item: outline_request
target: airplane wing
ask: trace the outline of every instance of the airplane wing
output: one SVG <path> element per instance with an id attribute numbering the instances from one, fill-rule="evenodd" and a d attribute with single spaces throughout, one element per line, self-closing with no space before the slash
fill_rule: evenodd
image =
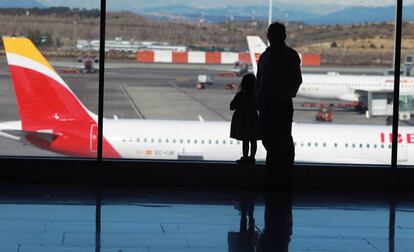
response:
<path id="1" fill-rule="evenodd" d="M 6 138 L 11 139 L 17 141 L 19 141 L 20 137 L 16 136 L 6 132 L 9 130 L 21 130 L 21 122 L 19 121 L 9 121 L 7 122 L 1 122 L 0 125 L 0 136 Z"/>
<path id="2" fill-rule="evenodd" d="M 6 122 L 0 123 L 0 136 L 9 139 L 19 142 L 25 145 L 31 144 L 28 139 L 35 140 L 41 140 L 46 142 L 51 143 L 59 136 L 59 134 L 55 134 L 50 130 L 29 131 L 21 129 L 21 121 L 12 121 L 10 122 Z"/>
<path id="3" fill-rule="evenodd" d="M 385 89 L 374 89 L 376 90 L 361 88 L 355 88 L 357 89 L 352 89 L 356 92 L 364 92 L 369 93 L 367 92 L 376 93 L 393 93 L 393 90 Z"/>
<path id="4" fill-rule="evenodd" d="M 344 94 L 338 97 L 340 100 L 344 101 L 355 102 L 359 102 L 361 97 L 367 97 L 367 94 L 371 93 L 393 93 L 393 91 L 388 89 L 374 89 L 376 90 L 362 88 L 358 88 L 356 89 L 350 88 L 350 92 L 346 94 Z"/>
<path id="5" fill-rule="evenodd" d="M 354 92 L 359 93 L 389 93 L 393 93 L 393 90 L 387 89 L 376 89 L 374 90 L 370 89 L 358 88 L 356 89 L 352 89 Z M 406 91 L 400 91 L 401 94 L 408 95 L 414 95 L 414 92 Z"/>

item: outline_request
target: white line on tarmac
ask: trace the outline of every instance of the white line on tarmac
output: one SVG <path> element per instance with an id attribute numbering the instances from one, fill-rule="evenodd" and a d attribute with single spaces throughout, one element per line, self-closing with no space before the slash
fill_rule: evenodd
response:
<path id="1" fill-rule="evenodd" d="M 130 104 L 134 110 L 138 117 L 138 118 L 142 119 L 146 119 L 145 118 L 144 114 L 140 111 L 136 104 L 134 103 L 128 92 L 123 85 L 120 85 L 120 88 Z"/>

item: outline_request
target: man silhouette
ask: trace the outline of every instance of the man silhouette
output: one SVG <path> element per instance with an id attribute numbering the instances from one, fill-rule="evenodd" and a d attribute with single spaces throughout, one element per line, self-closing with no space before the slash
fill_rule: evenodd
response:
<path id="1" fill-rule="evenodd" d="M 300 66 L 301 61 L 297 52 L 285 44 L 286 35 L 285 26 L 279 22 L 274 22 L 269 26 L 267 35 L 270 45 L 260 57 L 258 64 L 256 87 L 256 92 L 260 115 L 260 125 L 262 136 L 262 142 L 267 151 L 266 164 L 266 173 L 267 185 L 272 187 L 276 186 L 289 190 L 292 182 L 292 170 L 294 159 L 294 146 L 291 134 L 292 127 L 293 109 L 292 99 L 296 94 L 302 81 Z"/>

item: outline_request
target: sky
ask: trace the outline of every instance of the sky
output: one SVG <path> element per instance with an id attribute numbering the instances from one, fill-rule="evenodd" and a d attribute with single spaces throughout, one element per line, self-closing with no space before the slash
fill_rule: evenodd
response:
<path id="1" fill-rule="evenodd" d="M 107 0 L 107 9 L 112 10 L 126 10 L 167 5 L 187 5 L 195 7 L 209 8 L 231 6 L 260 5 L 268 5 L 269 0 L 258 0 L 254 1 L 250 0 L 226 0 L 224 5 L 222 0 L 150 0 Z M 324 0 L 273 0 L 273 6 L 278 7 L 281 9 L 292 9 L 317 13 L 324 14 L 342 9 L 347 7 L 356 6 L 361 6 L 374 7 L 394 5 L 396 0 Z M 100 2 L 99 0 L 73 0 L 69 1 L 65 0 L 39 0 L 37 1 L 49 6 L 63 6 L 83 8 L 99 8 Z M 404 0 L 404 5 L 409 5 L 414 4 L 414 0 Z"/>

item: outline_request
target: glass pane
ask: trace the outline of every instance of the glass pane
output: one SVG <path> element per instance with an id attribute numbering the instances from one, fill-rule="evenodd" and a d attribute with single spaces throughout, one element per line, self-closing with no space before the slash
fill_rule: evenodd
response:
<path id="1" fill-rule="evenodd" d="M 296 162 L 316 162 L 374 164 L 390 164 L 391 156 L 391 143 L 390 139 L 391 127 L 393 84 L 392 74 L 394 45 L 394 19 L 395 5 L 389 1 L 372 1 L 363 3 L 356 1 L 348 1 L 342 6 L 337 6 L 335 1 L 326 1 L 321 5 L 309 2 L 297 11 L 314 12 L 312 17 L 303 17 L 304 23 L 295 23 L 296 16 L 288 16 L 282 19 L 287 25 L 288 38 L 287 43 L 302 54 L 302 64 L 303 82 L 294 101 L 295 112 L 293 132 L 296 148 Z"/>
<path id="2" fill-rule="evenodd" d="M 99 0 L 88 1 L 88 6 L 77 6 L 73 4 L 65 4 L 61 1 L 43 1 L 32 8 L 23 7 L 17 3 L 10 3 L 13 9 L 2 9 L 0 14 L 2 36 L 1 49 L 6 51 L 0 58 L 0 105 L 0 155 L 25 156 L 37 156 L 60 157 L 64 156 L 89 157 L 96 157 L 96 142 L 95 135 L 97 120 L 98 74 L 94 71 L 87 70 L 91 63 L 94 70 L 94 59 L 98 60 L 96 52 L 89 55 L 89 51 L 81 50 L 77 47 L 77 40 L 99 38 Z"/>
<path id="3" fill-rule="evenodd" d="M 403 7 L 402 45 L 401 54 L 400 96 L 399 107 L 400 112 L 399 115 L 399 135 L 400 133 L 398 149 L 399 158 L 398 163 L 400 165 L 407 165 L 411 166 L 414 165 L 414 160 L 412 159 L 414 152 L 414 130 L 413 126 L 414 122 L 413 116 L 414 112 L 414 47 L 413 43 L 414 41 L 414 35 L 412 31 L 414 25 L 411 21 L 410 14 L 411 6 L 406 2 Z"/>
<path id="4" fill-rule="evenodd" d="M 231 7 L 223 7 L 212 1 L 203 1 L 203 8 L 191 1 L 184 1 L 178 6 L 159 1 L 144 3 L 134 2 L 127 6 L 118 5 L 116 1 L 109 0 L 107 18 L 107 58 L 105 81 L 105 122 L 104 133 L 108 140 L 110 151 L 103 154 L 107 157 L 162 159 L 237 160 L 242 154 L 242 143 L 230 137 L 230 122 L 234 113 L 228 107 L 238 90 L 242 75 L 248 72 L 255 72 L 256 59 L 267 47 L 266 32 L 268 24 L 268 2 L 255 2 L 247 7 L 245 3 L 232 3 Z M 287 33 L 286 43 L 300 53 L 302 62 L 303 83 L 294 102 L 295 109 L 293 135 L 296 147 L 296 162 L 389 164 L 391 155 L 389 118 L 392 114 L 392 78 L 388 71 L 392 69 L 394 32 L 394 6 L 387 1 L 366 2 L 362 8 L 356 0 L 340 6 L 334 1 L 326 1 L 322 4 L 310 2 L 302 5 L 291 5 L 275 0 L 273 4 L 273 20 L 279 20 L 286 25 Z M 259 140 L 256 159 L 264 161 L 266 152 Z M 383 15 L 376 15 L 378 8 L 384 10 Z M 250 51 L 246 36 L 251 38 Z M 374 15 L 359 14 L 365 11 Z M 88 45 L 93 46 L 93 41 L 87 41 Z"/>

